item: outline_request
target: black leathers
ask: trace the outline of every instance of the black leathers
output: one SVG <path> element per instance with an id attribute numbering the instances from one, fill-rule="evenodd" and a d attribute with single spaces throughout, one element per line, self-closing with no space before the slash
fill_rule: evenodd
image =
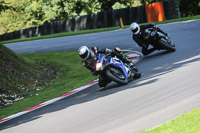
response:
<path id="1" fill-rule="evenodd" d="M 164 34 L 167 34 L 161 30 L 161 29 L 157 27 L 153 24 L 145 24 L 147 25 L 142 25 L 140 26 L 140 30 L 139 34 L 135 35 L 137 34 L 135 34 L 134 33 L 132 37 L 135 42 L 141 47 L 142 47 L 142 53 L 145 55 L 149 54 L 155 50 L 157 50 L 157 48 L 155 47 L 148 49 L 149 43 L 145 41 L 143 37 L 145 35 L 143 35 L 145 31 L 145 29 L 149 28 L 156 27 L 158 31 Z"/>

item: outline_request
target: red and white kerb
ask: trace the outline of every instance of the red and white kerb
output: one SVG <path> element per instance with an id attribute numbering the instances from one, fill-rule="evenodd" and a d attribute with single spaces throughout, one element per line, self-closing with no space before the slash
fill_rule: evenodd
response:
<path id="1" fill-rule="evenodd" d="M 58 97 L 47 101 L 35 106 L 20 112 L 7 117 L 0 120 L 0 124 L 9 120 L 17 117 L 30 112 L 45 106 L 55 102 L 62 99 L 74 94 L 83 90 L 97 83 L 98 81 L 99 80 L 95 80 L 79 88 L 73 90 L 62 95 Z"/>

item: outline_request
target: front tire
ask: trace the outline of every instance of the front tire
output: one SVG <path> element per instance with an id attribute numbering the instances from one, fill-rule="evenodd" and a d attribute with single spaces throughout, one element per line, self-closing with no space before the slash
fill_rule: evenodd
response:
<path id="1" fill-rule="evenodd" d="M 170 43 L 169 44 L 166 40 L 160 39 L 159 42 L 162 47 L 167 50 L 171 52 L 175 52 L 176 50 L 174 46 Z"/>
<path id="2" fill-rule="evenodd" d="M 132 71 L 134 74 L 133 78 L 136 79 L 140 78 L 141 76 L 141 72 L 134 66 L 132 69 Z"/>
<path id="3" fill-rule="evenodd" d="M 121 85 L 125 85 L 128 84 L 128 79 L 124 78 L 125 79 L 121 79 L 117 77 L 113 74 L 111 72 L 108 68 L 105 72 L 108 77 L 113 81 L 116 82 Z M 125 76 L 125 75 L 124 74 L 124 76 Z"/>

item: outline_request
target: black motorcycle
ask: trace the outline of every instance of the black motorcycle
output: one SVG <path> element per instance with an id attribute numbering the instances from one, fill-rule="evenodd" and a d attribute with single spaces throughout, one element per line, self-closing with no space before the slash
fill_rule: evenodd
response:
<path id="1" fill-rule="evenodd" d="M 146 29 L 143 35 L 144 39 L 149 43 L 160 50 L 163 49 L 167 50 L 171 52 L 172 52 L 176 51 L 175 44 L 171 41 L 169 36 L 167 36 L 162 33 L 158 31 L 157 27 L 152 27 L 154 28 L 150 28 Z"/>

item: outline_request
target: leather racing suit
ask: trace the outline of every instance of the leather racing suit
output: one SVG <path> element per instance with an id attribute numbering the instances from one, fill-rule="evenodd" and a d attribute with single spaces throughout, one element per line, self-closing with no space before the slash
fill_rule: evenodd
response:
<path id="1" fill-rule="evenodd" d="M 98 59 L 97 58 L 97 54 L 99 53 L 104 54 L 108 54 L 108 52 L 111 56 L 115 57 L 113 56 L 118 56 L 116 57 L 122 60 L 122 62 L 127 63 L 131 63 L 131 61 L 130 61 L 123 56 L 123 54 L 119 53 L 121 52 L 116 49 L 117 48 L 112 49 L 112 50 L 107 48 L 99 50 L 99 48 L 97 47 L 93 47 L 89 50 L 91 50 L 91 54 L 89 58 L 85 60 L 82 60 L 83 65 L 90 70 L 91 70 L 92 74 L 95 76 L 97 76 L 98 74 L 95 69 L 96 63 Z M 98 83 L 100 87 L 105 87 L 110 81 L 104 73 L 103 73 L 99 74 L 99 80 Z"/>
<path id="2" fill-rule="evenodd" d="M 144 36 L 145 29 L 152 28 L 154 27 L 158 29 L 157 30 L 167 36 L 168 36 L 168 34 L 162 31 L 159 27 L 155 26 L 155 24 L 145 24 L 147 25 L 142 25 L 140 26 L 140 30 L 139 34 L 133 34 L 132 38 L 141 48 L 142 46 L 142 51 L 143 55 L 147 55 L 156 50 L 158 50 L 158 48 L 153 45 L 152 44 L 153 48 L 148 49 L 149 43 L 143 38 Z"/>

